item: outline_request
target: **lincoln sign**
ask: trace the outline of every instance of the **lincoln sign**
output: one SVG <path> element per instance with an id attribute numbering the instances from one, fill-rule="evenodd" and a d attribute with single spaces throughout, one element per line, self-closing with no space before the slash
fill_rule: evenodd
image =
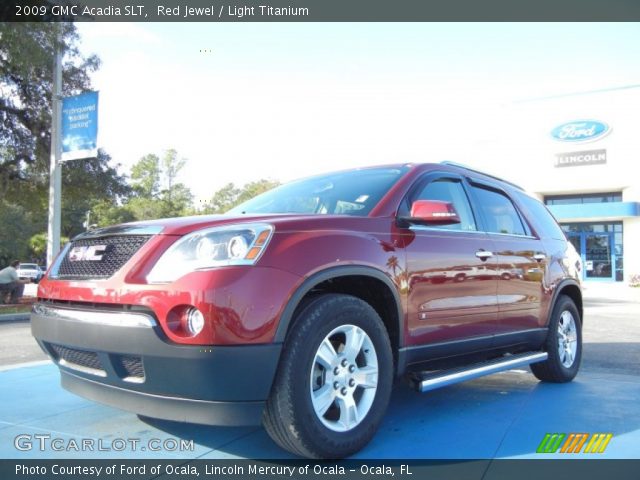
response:
<path id="1" fill-rule="evenodd" d="M 562 153 L 556 155 L 556 167 L 562 167 L 579 166 L 599 164 L 606 164 L 606 149 L 598 149 L 600 150 L 595 150 L 576 152 Z"/>

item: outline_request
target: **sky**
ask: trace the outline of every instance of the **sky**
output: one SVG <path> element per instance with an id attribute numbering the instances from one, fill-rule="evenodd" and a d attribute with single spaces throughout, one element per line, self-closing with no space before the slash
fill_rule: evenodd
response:
<path id="1" fill-rule="evenodd" d="M 483 168 L 504 128 L 514 135 L 517 131 L 505 111 L 512 105 L 543 97 L 640 84 L 640 24 L 557 23 L 462 23 L 77 23 L 83 52 L 99 55 L 103 66 L 93 76 L 94 88 L 100 91 L 99 143 L 125 171 L 143 155 L 174 148 L 188 160 L 181 179 L 201 202 L 230 181 L 238 185 L 263 178 L 285 181 L 331 170 L 386 163 L 452 160 Z M 500 170 L 498 160 L 488 169 Z"/>

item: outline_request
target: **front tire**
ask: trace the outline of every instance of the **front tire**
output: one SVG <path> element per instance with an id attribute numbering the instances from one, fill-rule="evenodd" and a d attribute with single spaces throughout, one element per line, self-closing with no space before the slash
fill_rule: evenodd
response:
<path id="1" fill-rule="evenodd" d="M 263 416 L 263 423 L 270 437 L 283 448 L 297 455 L 312 458 L 341 458 L 357 452 L 367 444 L 376 432 L 388 405 L 393 379 L 393 358 L 388 334 L 380 317 L 370 305 L 356 297 L 340 294 L 324 294 L 310 301 L 297 317 L 285 343 L 278 371 Z"/>
<path id="2" fill-rule="evenodd" d="M 577 307 L 570 297 L 561 294 L 554 307 L 549 325 L 549 331 L 544 350 L 548 351 L 548 359 L 544 362 L 537 363 L 530 365 L 533 374 L 541 381 L 556 383 L 570 382 L 577 375 L 581 361 L 582 351 L 582 333 L 581 329 L 582 323 Z"/>

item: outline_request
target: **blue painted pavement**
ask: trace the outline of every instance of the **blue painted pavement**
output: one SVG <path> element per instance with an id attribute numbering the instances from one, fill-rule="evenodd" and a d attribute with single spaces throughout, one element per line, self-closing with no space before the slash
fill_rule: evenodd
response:
<path id="1" fill-rule="evenodd" d="M 477 459 L 510 458 L 623 458 L 640 459 L 640 376 L 581 373 L 572 383 L 560 385 L 539 383 L 528 371 L 518 370 L 503 373 L 419 395 L 402 384 L 396 387 L 384 422 L 371 443 L 355 457 L 363 459 Z M 211 427 L 140 418 L 135 415 L 88 401 L 67 392 L 60 387 L 57 366 L 46 364 L 0 371 L 0 458 L 24 459 L 29 458 L 184 458 L 225 459 L 254 458 L 269 459 L 290 458 L 288 454 L 277 447 L 261 427 Z M 537 454 L 536 449 L 546 433 L 613 433 L 613 438 L 603 454 Z M 15 448 L 14 439 L 20 434 L 49 435 L 65 448 L 70 440 L 79 443 L 84 439 L 99 440 L 108 447 L 117 439 L 139 439 L 135 448 L 128 443 L 122 451 L 57 451 L 48 447 L 41 451 L 36 442 L 30 450 L 22 451 Z M 193 449 L 186 451 L 152 451 L 148 446 L 151 439 L 156 447 L 169 439 L 169 447 L 181 439 L 193 442 Z"/>

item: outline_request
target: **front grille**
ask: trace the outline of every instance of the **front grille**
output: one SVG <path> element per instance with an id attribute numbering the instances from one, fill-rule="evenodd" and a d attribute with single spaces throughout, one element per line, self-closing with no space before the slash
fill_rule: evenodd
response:
<path id="1" fill-rule="evenodd" d="M 63 360 L 67 363 L 69 367 L 79 366 L 82 367 L 103 372 L 104 370 L 97 353 L 78 349 L 71 348 L 55 344 L 51 344 L 51 348 L 55 353 L 57 361 Z"/>
<path id="2" fill-rule="evenodd" d="M 109 278 L 121 268 L 149 239 L 150 235 L 123 235 L 98 238 L 79 239 L 73 243 L 63 259 L 60 265 L 56 278 L 63 279 L 100 279 Z M 94 255 L 87 255 L 87 257 L 100 258 L 91 260 L 83 258 L 83 249 L 77 247 L 101 247 L 93 251 Z M 71 260 L 72 253 L 76 260 Z"/>
<path id="3" fill-rule="evenodd" d="M 125 378 L 144 379 L 145 375 L 144 369 L 141 357 L 135 356 L 120 356 L 119 362 L 123 372 L 125 373 Z"/>

